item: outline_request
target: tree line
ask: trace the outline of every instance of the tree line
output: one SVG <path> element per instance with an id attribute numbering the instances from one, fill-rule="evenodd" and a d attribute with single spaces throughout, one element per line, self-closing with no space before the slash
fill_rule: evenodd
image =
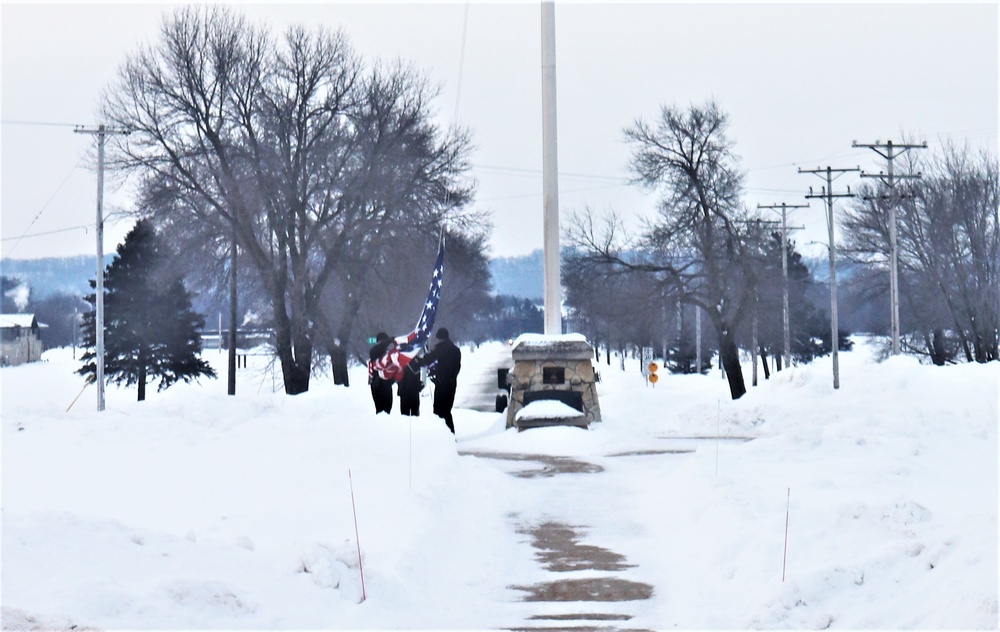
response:
<path id="1" fill-rule="evenodd" d="M 572 217 L 567 232 L 573 251 L 563 264 L 567 301 L 582 332 L 608 349 L 656 347 L 662 338 L 665 357 L 674 371 L 691 371 L 697 363 L 690 322 L 701 312 L 708 334 L 703 347 L 703 368 L 716 350 L 734 400 L 747 392 L 740 362 L 741 348 L 765 359 L 772 355 L 780 371 L 783 321 L 782 235 L 742 203 L 743 179 L 725 113 L 712 101 L 685 109 L 663 105 L 654 121 L 638 119 L 624 130 L 625 141 L 633 148 L 629 166 L 634 183 L 659 195 L 657 211 L 638 234 L 629 234 L 616 213 L 599 216 L 587 208 Z M 887 291 L 888 203 L 897 204 L 906 333 L 911 351 L 927 355 L 938 365 L 962 355 L 965 360 L 983 362 L 997 359 L 1000 300 L 997 162 L 995 156 L 949 145 L 941 158 L 911 168 L 925 167 L 924 178 L 908 182 L 905 190 L 890 197 L 877 186 L 866 185 L 851 203 L 840 225 L 846 249 L 859 271 L 847 283 L 853 301 L 883 297 Z M 804 266 L 792 240 L 786 240 L 792 357 L 805 362 L 832 349 L 828 307 L 823 309 L 822 287 Z M 837 345 L 848 349 L 847 331 L 839 331 Z"/>
<path id="2" fill-rule="evenodd" d="M 873 185 L 864 185 L 844 216 L 845 251 L 853 261 L 862 264 L 863 283 L 872 293 L 885 294 L 888 290 L 889 204 L 895 204 L 900 292 L 900 317 L 903 343 L 910 351 L 927 357 L 940 366 L 960 358 L 972 363 L 998 360 L 998 329 L 1000 325 L 1000 189 L 996 156 L 984 151 L 977 152 L 948 143 L 941 154 L 925 161 L 913 156 L 906 169 L 923 177 L 897 185 L 898 191 L 889 195 Z"/>
<path id="3" fill-rule="evenodd" d="M 165 245 L 159 247 L 170 271 L 196 290 L 188 299 L 230 311 L 230 329 L 247 324 L 270 330 L 287 394 L 304 393 L 315 370 L 328 365 L 338 383 L 346 384 L 349 358 L 364 359 L 369 337 L 378 331 L 408 331 L 419 313 L 439 240 L 446 240 L 445 285 L 441 308 L 451 330 L 472 342 L 541 330 L 541 309 L 522 299 L 491 296 L 486 244 L 491 230 L 486 214 L 473 207 L 476 184 L 470 174 L 471 133 L 437 123 L 432 106 L 436 93 L 421 74 L 401 62 L 361 59 L 342 32 L 293 25 L 280 35 L 248 21 L 228 6 L 184 6 L 163 18 L 159 39 L 128 56 L 100 102 L 103 121 L 130 133 L 110 136 L 109 165 L 140 184 L 136 212 Z M 832 342 L 822 283 L 815 280 L 792 243 L 744 205 L 742 173 L 724 112 L 712 101 L 687 108 L 663 106 L 654 120 L 637 119 L 623 131 L 631 148 L 632 183 L 658 195 L 657 213 L 634 235 L 625 231 L 619 217 L 582 210 L 568 219 L 562 281 L 573 327 L 606 351 L 659 346 L 673 371 L 707 370 L 716 353 L 735 399 L 747 392 L 741 366 L 741 349 L 782 368 L 784 267 L 790 300 L 791 356 L 801 363 L 848 343 L 845 330 Z M 897 205 L 907 348 L 937 362 L 997 360 L 998 288 L 997 164 L 994 156 L 948 146 L 944 155 L 923 165 L 925 178 L 907 182 L 890 202 Z M 852 202 L 841 223 L 845 248 L 860 271 L 848 281 L 855 301 L 885 300 L 888 196 L 873 185 Z M 162 287 L 173 287 L 173 276 L 156 273 Z"/>
<path id="4" fill-rule="evenodd" d="M 318 353 L 326 353 L 342 370 L 347 357 L 372 330 L 406 328 L 414 297 L 424 292 L 439 236 L 447 240 L 450 313 L 455 318 L 486 300 L 485 218 L 470 208 L 475 185 L 469 176 L 470 134 L 456 126 L 445 130 L 434 122 L 431 102 L 436 93 L 419 73 L 399 62 L 367 62 L 355 54 L 343 32 L 292 26 L 280 37 L 224 6 L 186 6 L 163 18 L 159 40 L 128 57 L 102 101 L 102 116 L 111 125 L 131 132 L 113 137 L 110 165 L 140 180 L 140 211 L 182 251 L 194 269 L 240 280 L 254 289 L 263 319 L 271 328 L 287 394 L 306 392 Z"/>

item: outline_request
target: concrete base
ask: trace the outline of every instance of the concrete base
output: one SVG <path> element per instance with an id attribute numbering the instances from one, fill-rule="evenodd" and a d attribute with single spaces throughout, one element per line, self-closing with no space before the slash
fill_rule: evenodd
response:
<path id="1" fill-rule="evenodd" d="M 565 418 L 541 419 L 521 419 L 514 422 L 516 428 L 520 431 L 530 428 L 562 426 L 574 426 L 584 428 L 588 428 L 591 420 L 585 415 L 580 415 L 575 417 Z"/>
<path id="2" fill-rule="evenodd" d="M 513 369 L 509 372 L 510 398 L 507 410 L 507 426 L 520 428 L 556 425 L 573 425 L 583 427 L 602 419 L 596 389 L 596 378 L 592 364 L 593 350 L 580 334 L 568 334 L 560 336 L 521 335 L 512 350 Z M 581 411 L 583 420 L 577 418 L 545 420 L 526 420 L 527 424 L 517 419 L 518 412 L 534 400 L 541 397 L 544 392 L 546 397 L 560 400 Z M 569 401 L 568 396 L 571 392 L 577 403 Z"/>

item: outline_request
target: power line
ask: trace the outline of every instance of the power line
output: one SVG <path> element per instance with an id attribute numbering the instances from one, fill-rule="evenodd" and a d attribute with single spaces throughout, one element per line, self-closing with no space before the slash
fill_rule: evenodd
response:
<path id="1" fill-rule="evenodd" d="M 28 236 L 28 232 L 37 221 L 69 180 L 76 170 L 80 165 L 79 160 L 52 194 L 25 229 L 24 233 L 20 237 L 4 239 L 3 241 L 7 241 L 10 239 L 16 239 L 16 241 L 10 250 L 5 256 L 10 257 L 16 249 L 22 239 Z"/>
<path id="2" fill-rule="evenodd" d="M 541 169 L 533 169 L 484 165 L 473 165 L 476 169 L 504 173 L 509 173 L 513 175 L 522 175 L 528 177 L 541 177 L 542 173 Z M 573 178 L 595 180 L 615 181 L 624 184 L 629 184 L 628 178 L 617 176 L 608 176 L 592 174 L 585 174 L 564 172 L 560 171 L 559 174 L 560 178 Z"/>
<path id="3" fill-rule="evenodd" d="M 768 193 L 791 194 L 799 194 L 801 189 L 783 189 L 767 188 L 749 187 L 744 189 L 746 193 Z"/>
<path id="4" fill-rule="evenodd" d="M 7 125 L 43 126 L 62 127 L 72 127 L 77 128 L 82 126 L 78 124 L 49 122 L 16 120 L 8 119 L 1 119 L 0 123 Z"/>
<path id="5" fill-rule="evenodd" d="M 82 229 L 87 230 L 92 226 L 88 224 L 86 225 L 81 225 L 59 229 L 29 234 L 24 234 L 18 237 L 11 237 L 0 239 L 0 241 L 6 241 L 19 240 L 25 238 L 30 238 L 72 231 Z M 7 253 L 6 257 L 10 257 L 10 253 Z"/>
<path id="6" fill-rule="evenodd" d="M 540 191 L 533 193 L 527 193 L 515 195 L 511 195 L 477 198 L 477 202 L 492 202 L 508 200 L 532 198 L 539 198 L 542 194 Z M 583 189 L 560 189 L 561 194 L 569 195 L 620 188 L 626 185 L 612 185 L 610 186 L 600 186 L 590 187 Z"/>

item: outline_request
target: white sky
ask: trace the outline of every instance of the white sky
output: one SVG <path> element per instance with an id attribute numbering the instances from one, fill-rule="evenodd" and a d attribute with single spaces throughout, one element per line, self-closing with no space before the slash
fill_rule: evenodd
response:
<path id="1" fill-rule="evenodd" d="M 872 150 L 851 148 L 852 141 L 925 139 L 934 153 L 945 138 L 996 151 L 998 115 L 998 12 L 996 3 L 790 4 L 556 3 L 556 32 L 561 217 L 588 207 L 637 219 L 652 212 L 657 197 L 626 184 L 629 152 L 621 133 L 636 117 L 652 119 L 662 104 L 700 104 L 713 97 L 730 117 L 730 134 L 746 170 L 747 204 L 804 204 L 808 187 L 824 184 L 817 176 L 798 174 L 797 168 L 858 167 L 875 173 L 884 166 Z M 456 120 L 473 131 L 475 177 L 479 180 L 478 206 L 493 211 L 495 256 L 524 255 L 542 246 L 540 11 L 538 2 L 361 4 L 237 5 L 247 16 L 281 29 L 292 22 L 342 27 L 355 48 L 368 59 L 407 59 L 442 89 L 436 105 L 442 124 Z M 99 93 L 111 82 L 120 63 L 143 42 L 155 40 L 161 15 L 176 5 L 140 4 L 4 4 L 0 8 L 2 187 L 2 256 L 16 259 L 93 253 L 97 177 L 88 158 L 94 137 L 73 133 L 73 124 L 95 125 Z M 133 222 L 113 212 L 131 206 L 127 190 L 107 181 L 105 252 L 111 252 Z M 826 240 L 823 204 L 813 199 L 811 208 L 795 211 L 790 221 L 808 228 L 791 236 L 801 245 Z M 835 191 L 860 182 L 855 173 L 836 181 Z"/>

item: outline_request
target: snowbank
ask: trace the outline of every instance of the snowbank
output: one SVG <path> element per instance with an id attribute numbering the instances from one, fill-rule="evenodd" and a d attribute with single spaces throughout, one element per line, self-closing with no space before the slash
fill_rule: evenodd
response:
<path id="1" fill-rule="evenodd" d="M 506 431 L 502 414 L 456 409 L 457 441 L 425 403 L 422 417 L 375 416 L 360 368 L 346 390 L 318 377 L 307 394 L 285 397 L 268 358 L 256 354 L 238 376 L 237 397 L 225 396 L 225 380 L 179 385 L 137 404 L 134 391 L 109 387 L 107 411 L 96 413 L 92 388 L 65 410 L 84 386 L 68 349 L 50 351 L 42 363 L 2 369 L 2 593 L 4 629 L 83 626 L 111 629 L 493 629 L 523 626 L 532 609 L 509 587 L 545 578 L 521 526 L 553 518 L 586 528 L 587 540 L 628 557 L 630 578 L 655 586 L 652 599 L 627 604 L 629 628 L 997 628 L 997 419 L 1000 364 L 930 367 L 904 357 L 876 364 L 861 340 L 852 352 L 841 354 L 841 389 L 833 390 L 829 359 L 779 372 L 734 403 L 720 374 L 663 377 L 654 387 L 644 380 L 637 360 L 598 366 L 603 420 L 587 430 L 565 427 Z M 599 466 L 600 472 L 530 480 L 509 476 L 511 464 L 472 455 L 483 452 L 571 457 Z M 459 393 L 490 370 L 487 348 L 464 353 Z M 225 357 L 211 350 L 204 355 L 224 372 Z"/>

